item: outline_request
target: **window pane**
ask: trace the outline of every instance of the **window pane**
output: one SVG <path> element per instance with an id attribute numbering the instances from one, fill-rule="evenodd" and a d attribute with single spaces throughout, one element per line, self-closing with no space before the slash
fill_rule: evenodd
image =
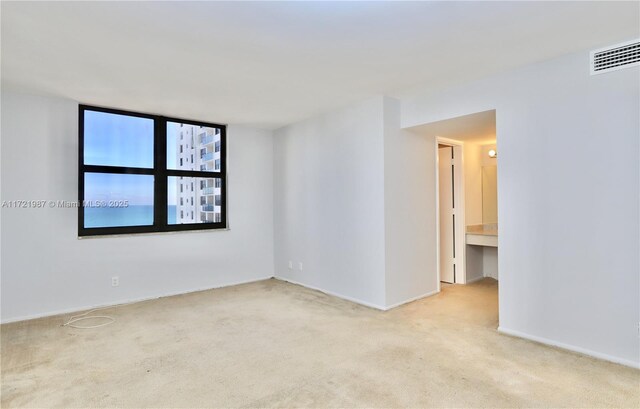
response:
<path id="1" fill-rule="evenodd" d="M 221 130 L 217 128 L 205 127 L 187 124 L 172 122 L 167 122 L 167 168 L 174 170 L 187 170 L 220 172 L 221 136 Z"/>
<path id="2" fill-rule="evenodd" d="M 84 110 L 84 163 L 90 165 L 121 166 L 128 167 L 153 168 L 154 159 L 154 123 L 152 119 L 94 111 Z"/>
<path id="3" fill-rule="evenodd" d="M 185 224 L 222 222 L 222 180 L 218 178 L 173 177 L 168 177 L 168 224 Z"/>
<path id="4" fill-rule="evenodd" d="M 84 196 L 84 228 L 101 227 L 135 226 L 152 225 L 154 220 L 154 211 L 153 207 L 154 197 L 154 177 L 150 175 L 117 174 L 95 173 L 85 173 L 84 180 L 85 185 Z"/>

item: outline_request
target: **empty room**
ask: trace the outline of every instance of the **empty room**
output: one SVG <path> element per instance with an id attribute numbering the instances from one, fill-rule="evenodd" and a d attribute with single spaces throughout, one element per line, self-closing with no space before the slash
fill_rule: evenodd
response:
<path id="1" fill-rule="evenodd" d="M 636 408 L 640 407 L 640 3 L 636 1 L 509 2 L 405 1 L 264 1 L 52 2 L 1 1 L 0 208 L 0 407 L 5 408 Z"/>

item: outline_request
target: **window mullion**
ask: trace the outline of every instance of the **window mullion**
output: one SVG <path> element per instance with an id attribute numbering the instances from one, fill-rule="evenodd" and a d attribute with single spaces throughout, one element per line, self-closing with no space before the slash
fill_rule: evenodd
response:
<path id="1" fill-rule="evenodd" d="M 81 172 L 92 173 L 98 173 L 121 174 L 133 174 L 150 175 L 154 175 L 154 169 L 150 168 L 136 168 L 116 166 L 89 165 L 88 165 L 80 165 Z"/>
<path id="2" fill-rule="evenodd" d="M 166 151 L 166 120 L 161 117 L 156 117 L 154 124 L 155 140 L 154 147 L 154 173 L 155 177 L 154 212 L 154 224 L 158 230 L 165 230 L 168 223 L 167 216 L 167 194 Z"/>

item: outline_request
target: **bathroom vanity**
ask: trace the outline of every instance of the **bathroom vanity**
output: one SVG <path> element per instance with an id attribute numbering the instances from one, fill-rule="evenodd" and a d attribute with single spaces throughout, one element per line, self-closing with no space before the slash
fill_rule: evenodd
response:
<path id="1" fill-rule="evenodd" d="M 498 230 L 497 223 L 492 223 L 490 224 L 472 225 L 466 227 L 466 244 L 479 246 L 496 247 L 498 246 Z"/>
<path id="2" fill-rule="evenodd" d="M 467 282 L 473 281 L 485 277 L 491 277 L 498 280 L 498 227 L 497 223 L 484 224 L 467 226 L 465 238 L 466 248 L 466 258 Z"/>

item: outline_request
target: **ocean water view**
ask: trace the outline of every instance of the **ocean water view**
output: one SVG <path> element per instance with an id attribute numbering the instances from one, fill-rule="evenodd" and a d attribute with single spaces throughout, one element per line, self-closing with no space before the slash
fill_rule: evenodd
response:
<path id="1" fill-rule="evenodd" d="M 152 205 L 129 205 L 131 206 L 118 208 L 110 207 L 84 207 L 84 215 L 85 227 L 89 228 L 104 227 L 133 226 L 153 225 L 154 212 Z M 176 224 L 176 205 L 168 205 L 168 224 Z"/>

